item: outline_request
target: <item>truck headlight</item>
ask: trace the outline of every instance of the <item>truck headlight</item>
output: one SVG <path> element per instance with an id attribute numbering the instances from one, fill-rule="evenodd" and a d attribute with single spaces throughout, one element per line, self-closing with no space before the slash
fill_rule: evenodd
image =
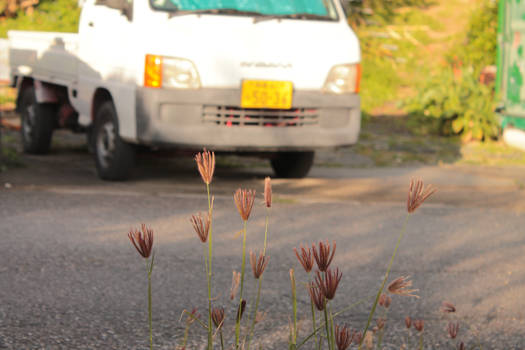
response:
<path id="1" fill-rule="evenodd" d="M 359 93 L 361 74 L 361 67 L 358 63 L 356 64 L 344 64 L 333 66 L 328 75 L 326 79 L 325 83 L 323 87 L 323 92 L 332 94 L 355 93 Z"/>
<path id="2" fill-rule="evenodd" d="M 166 57 L 146 54 L 145 69 L 144 86 L 158 88 L 164 87 L 168 88 L 191 89 L 197 89 L 201 87 L 200 77 L 199 76 L 196 68 L 192 61 L 181 58 Z"/>

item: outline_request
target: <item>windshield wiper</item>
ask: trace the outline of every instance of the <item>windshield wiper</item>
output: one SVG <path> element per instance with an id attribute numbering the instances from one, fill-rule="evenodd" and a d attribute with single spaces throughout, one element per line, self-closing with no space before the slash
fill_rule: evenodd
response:
<path id="1" fill-rule="evenodd" d="M 334 20 L 334 19 L 328 16 L 319 15 L 315 14 L 307 13 L 292 13 L 294 14 L 274 15 L 269 15 L 262 17 L 256 18 L 254 22 L 256 23 L 262 21 L 276 19 L 302 19 L 309 20 L 307 19 L 320 20 Z"/>
<path id="2" fill-rule="evenodd" d="M 253 11 L 249 11 L 239 10 L 232 8 L 219 8 L 217 9 L 212 9 L 190 10 L 182 10 L 174 9 L 170 11 L 170 17 L 172 16 L 188 14 L 231 14 L 238 15 L 255 16 L 259 17 L 261 16 L 265 16 L 264 14 L 259 12 Z"/>

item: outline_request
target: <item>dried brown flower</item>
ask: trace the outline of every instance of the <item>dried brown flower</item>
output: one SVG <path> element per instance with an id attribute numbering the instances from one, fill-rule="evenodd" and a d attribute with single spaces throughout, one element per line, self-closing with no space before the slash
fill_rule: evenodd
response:
<path id="1" fill-rule="evenodd" d="M 319 311 L 323 311 L 325 307 L 325 302 L 326 300 L 321 288 L 319 288 L 317 284 L 311 281 L 308 285 L 308 291 L 313 302 L 315 306 Z"/>
<path id="2" fill-rule="evenodd" d="M 361 332 L 355 332 L 353 336 L 353 338 L 354 344 L 359 345 L 361 343 L 363 336 Z"/>
<path id="3" fill-rule="evenodd" d="M 248 221 L 254 203 L 256 192 L 255 190 L 248 190 L 239 188 L 234 195 L 234 200 L 237 207 L 239 213 L 243 221 Z"/>
<path id="4" fill-rule="evenodd" d="M 237 293 L 240 283 L 241 274 L 233 270 L 232 283 L 230 291 L 230 298 L 232 301 L 235 297 Z"/>
<path id="5" fill-rule="evenodd" d="M 335 253 L 336 247 L 336 241 L 333 242 L 332 251 L 329 242 L 324 243 L 320 241 L 318 244 L 319 246 L 318 252 L 315 244 L 312 244 L 312 250 L 315 260 L 320 271 L 326 271 L 329 267 L 333 259 Z"/>
<path id="6" fill-rule="evenodd" d="M 256 324 L 261 322 L 266 318 L 267 312 L 263 312 L 257 311 L 255 319 L 255 322 Z"/>
<path id="7" fill-rule="evenodd" d="M 225 316 L 225 312 L 223 307 L 213 307 L 212 310 L 211 316 L 214 324 L 218 329 L 222 327 L 224 322 Z"/>
<path id="8" fill-rule="evenodd" d="M 196 308 L 193 308 L 191 312 L 189 312 L 186 310 L 183 311 L 183 314 L 185 311 L 188 315 L 187 319 L 186 320 L 186 324 L 188 325 L 192 324 L 196 320 L 200 318 L 200 313 L 199 315 Z M 182 315 L 181 316 L 182 318 Z"/>
<path id="9" fill-rule="evenodd" d="M 386 308 L 389 308 L 390 305 L 392 300 L 391 297 L 383 293 L 380 297 L 378 303 L 381 307 L 382 306 Z"/>
<path id="10" fill-rule="evenodd" d="M 383 318 L 379 318 L 376 320 L 376 324 L 379 330 L 383 329 L 386 323 L 386 320 Z"/>
<path id="11" fill-rule="evenodd" d="M 151 255 L 153 244 L 153 231 L 150 227 L 149 229 L 145 224 L 141 224 L 141 231 L 135 229 L 130 231 L 128 234 L 130 240 L 137 250 L 141 256 L 147 259 Z"/>
<path id="12" fill-rule="evenodd" d="M 200 239 L 203 244 L 207 241 L 210 228 L 211 220 L 210 215 L 207 216 L 204 220 L 200 212 L 198 215 L 192 215 L 190 221 L 192 224 L 195 231 Z"/>
<path id="13" fill-rule="evenodd" d="M 198 153 L 195 157 L 195 160 L 197 164 L 199 172 L 204 182 L 208 185 L 212 182 L 215 166 L 215 156 L 214 152 L 210 152 L 204 149 L 202 153 Z"/>
<path id="14" fill-rule="evenodd" d="M 418 298 L 420 297 L 412 293 L 419 291 L 418 289 L 407 289 L 411 287 L 412 287 L 412 281 L 409 280 L 409 276 L 401 276 L 403 277 L 399 277 L 390 283 L 387 288 L 390 293 L 399 295 L 404 296 L 412 296 Z"/>
<path id="15" fill-rule="evenodd" d="M 367 350 L 372 350 L 373 348 L 373 333 L 369 332 L 367 332 L 365 336 L 365 338 L 363 342 L 365 345 Z"/>
<path id="16" fill-rule="evenodd" d="M 298 253 L 297 248 L 294 248 L 294 251 L 299 261 L 302 265 L 306 272 L 308 273 L 312 270 L 314 262 L 314 258 L 312 254 L 312 250 L 309 248 L 304 248 L 301 243 L 299 249 L 301 250 L 301 254 Z"/>
<path id="17" fill-rule="evenodd" d="M 414 327 L 418 332 L 422 332 L 424 328 L 424 320 L 415 320 L 413 321 Z"/>
<path id="18" fill-rule="evenodd" d="M 254 252 L 250 250 L 250 263 L 252 268 L 253 274 L 255 279 L 259 279 L 263 273 L 269 261 L 269 257 L 263 255 L 260 251 L 258 259 L 257 256 Z"/>
<path id="19" fill-rule="evenodd" d="M 407 202 L 407 209 L 408 213 L 412 213 L 429 197 L 438 190 L 430 185 L 425 188 L 421 179 L 416 180 L 412 179 L 411 180 L 409 187 Z"/>
<path id="20" fill-rule="evenodd" d="M 237 322 L 240 322 L 244 313 L 246 305 L 246 300 L 242 299 L 237 311 L 237 317 L 236 315 Z"/>
<path id="21" fill-rule="evenodd" d="M 453 323 L 455 322 L 449 322 L 447 330 L 448 330 L 448 333 L 451 339 L 455 339 L 459 330 L 459 322 Z"/>
<path id="22" fill-rule="evenodd" d="M 351 329 L 350 329 L 345 325 L 343 326 L 335 325 L 335 340 L 337 347 L 338 350 L 345 350 L 349 347 L 352 342 L 353 335 Z"/>
<path id="23" fill-rule="evenodd" d="M 323 278 L 320 271 L 316 271 L 315 281 L 317 285 L 321 290 L 326 298 L 326 299 L 331 300 L 334 298 L 338 285 L 342 277 L 342 272 L 337 268 L 334 270 L 328 269 L 325 273 Z"/>
<path id="24" fill-rule="evenodd" d="M 410 317 L 411 316 L 406 316 L 405 319 L 405 324 L 407 329 L 410 329 L 411 327 L 412 321 Z"/>
<path id="25" fill-rule="evenodd" d="M 465 350 L 465 346 L 463 342 L 460 342 L 457 347 L 458 350 Z"/>
<path id="26" fill-rule="evenodd" d="M 442 312 L 447 313 L 452 313 L 456 312 L 456 308 L 455 307 L 452 303 L 445 301 L 442 302 L 441 310 Z"/>
<path id="27" fill-rule="evenodd" d="M 264 194 L 265 204 L 267 208 L 270 208 L 272 204 L 272 190 L 271 181 L 270 177 L 266 177 L 264 183 Z"/>

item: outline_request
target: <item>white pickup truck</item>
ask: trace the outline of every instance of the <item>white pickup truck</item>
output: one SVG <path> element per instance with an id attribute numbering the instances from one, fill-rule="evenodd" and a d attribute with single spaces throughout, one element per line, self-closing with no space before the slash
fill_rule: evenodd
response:
<path id="1" fill-rule="evenodd" d="M 136 145 L 173 147 L 196 150 L 206 147 L 212 150 L 269 157 L 277 177 L 305 177 L 312 166 L 315 149 L 355 144 L 358 138 L 361 120 L 359 90 L 361 70 L 359 41 L 347 23 L 343 6 L 339 0 L 87 0 L 83 2 L 78 34 L 13 31 L 8 32 L 11 83 L 18 88 L 17 108 L 21 116 L 24 151 L 32 153 L 47 153 L 54 129 L 65 128 L 87 133 L 99 176 L 108 180 L 123 180 L 130 174 L 134 163 Z"/>

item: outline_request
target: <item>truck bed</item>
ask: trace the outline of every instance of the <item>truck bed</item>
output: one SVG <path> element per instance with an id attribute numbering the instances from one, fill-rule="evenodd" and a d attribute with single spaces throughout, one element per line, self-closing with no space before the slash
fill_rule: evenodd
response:
<path id="1" fill-rule="evenodd" d="M 78 44 L 78 34 L 68 33 L 24 31 L 8 31 L 9 45 L 9 64 L 11 72 L 11 76 L 18 75 L 31 76 L 42 81 L 68 86 L 75 82 L 77 78 L 77 69 L 79 62 L 77 54 Z"/>

